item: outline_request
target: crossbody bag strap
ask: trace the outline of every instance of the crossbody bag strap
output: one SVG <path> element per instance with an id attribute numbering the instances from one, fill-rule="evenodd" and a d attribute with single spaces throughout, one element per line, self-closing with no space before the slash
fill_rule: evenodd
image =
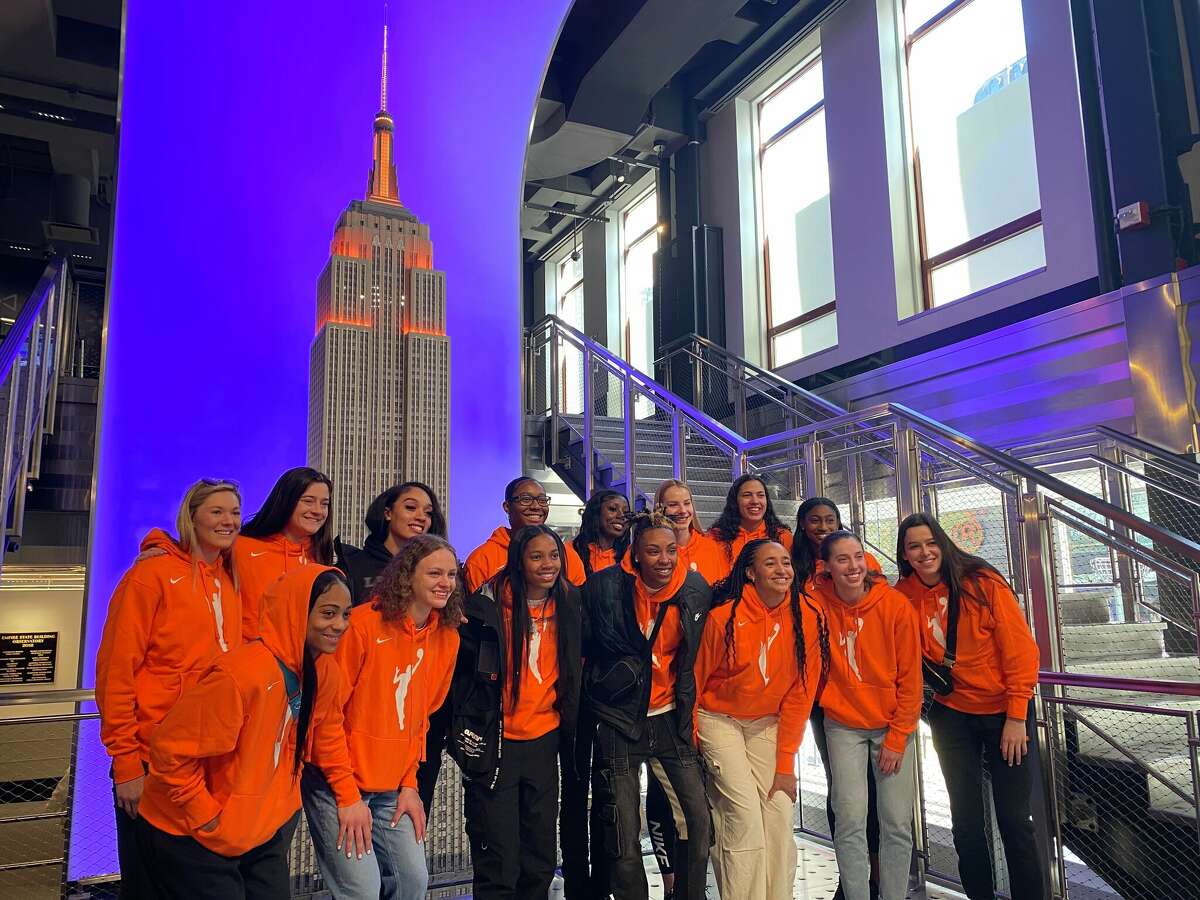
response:
<path id="1" fill-rule="evenodd" d="M 960 596 L 956 598 L 951 594 L 948 598 L 948 614 L 947 623 L 946 646 L 943 661 L 944 665 L 952 669 L 955 664 L 958 634 L 958 627 L 961 603 L 961 591 Z"/>
<path id="2" fill-rule="evenodd" d="M 653 652 L 653 646 L 666 615 L 670 601 L 661 604 L 656 616 L 653 628 L 647 640 L 646 657 L 649 658 Z"/>

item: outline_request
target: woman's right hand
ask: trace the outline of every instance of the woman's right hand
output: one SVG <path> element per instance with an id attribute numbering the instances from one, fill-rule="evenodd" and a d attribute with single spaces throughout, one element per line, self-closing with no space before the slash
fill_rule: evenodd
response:
<path id="1" fill-rule="evenodd" d="M 132 780 L 115 784 L 116 804 L 131 818 L 137 818 L 140 799 L 144 788 L 145 776 L 139 776 Z"/>
<path id="2" fill-rule="evenodd" d="M 199 828 L 199 831 L 205 833 L 210 833 L 216 830 L 220 822 L 220 813 L 204 825 Z"/>

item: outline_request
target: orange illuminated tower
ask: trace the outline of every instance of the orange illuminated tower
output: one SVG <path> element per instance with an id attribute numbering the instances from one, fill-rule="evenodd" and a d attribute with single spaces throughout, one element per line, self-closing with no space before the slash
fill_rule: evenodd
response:
<path id="1" fill-rule="evenodd" d="M 399 199 L 394 158 L 394 122 L 387 109 L 387 29 L 385 24 L 380 109 L 374 120 L 373 160 L 365 200 L 352 200 L 337 220 L 328 261 L 319 277 L 317 291 L 317 330 L 310 350 L 310 391 L 308 437 L 308 464 L 328 474 L 335 484 L 334 531 L 349 543 L 360 544 L 364 537 L 363 517 L 371 500 L 387 487 L 405 480 L 428 482 L 445 506 L 448 492 L 449 342 L 445 334 L 445 273 L 434 269 L 429 229 Z"/>

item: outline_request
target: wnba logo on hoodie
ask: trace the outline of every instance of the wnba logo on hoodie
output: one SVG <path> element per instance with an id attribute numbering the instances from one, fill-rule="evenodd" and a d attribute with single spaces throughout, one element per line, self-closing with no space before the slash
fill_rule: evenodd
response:
<path id="1" fill-rule="evenodd" d="M 777 621 L 769 638 L 761 643 L 758 664 L 759 669 L 764 685 L 769 685 L 770 679 L 768 672 L 768 661 L 770 649 L 772 645 L 777 638 L 781 630 L 780 624 Z"/>
<path id="2" fill-rule="evenodd" d="M 854 629 L 848 628 L 839 638 L 839 645 L 845 648 L 847 660 L 849 667 L 859 681 L 863 680 L 860 672 L 856 655 L 857 642 L 863 623 L 863 619 L 859 617 L 851 617 L 850 622 Z"/>

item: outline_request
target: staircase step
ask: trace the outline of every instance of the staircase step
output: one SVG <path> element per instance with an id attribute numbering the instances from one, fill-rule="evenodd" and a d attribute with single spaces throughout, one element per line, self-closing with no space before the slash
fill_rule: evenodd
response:
<path id="1" fill-rule="evenodd" d="M 1064 654 L 1068 664 L 1143 659 L 1161 659 L 1164 651 L 1163 638 L 1168 623 L 1115 623 L 1072 625 L 1063 625 Z"/>

